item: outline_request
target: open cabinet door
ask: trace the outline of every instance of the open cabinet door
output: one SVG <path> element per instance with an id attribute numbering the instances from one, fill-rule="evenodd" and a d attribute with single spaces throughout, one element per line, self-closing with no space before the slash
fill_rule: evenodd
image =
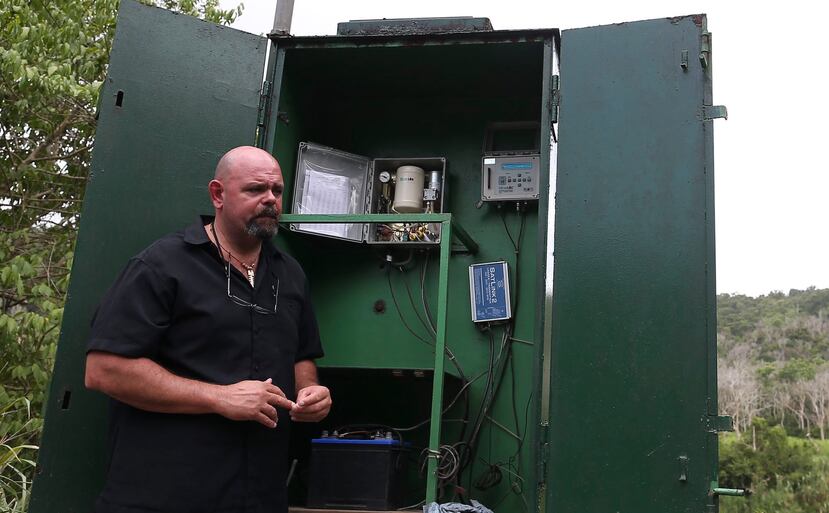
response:
<path id="1" fill-rule="evenodd" d="M 717 469 L 717 430 L 728 423 L 717 415 L 716 376 L 716 321 L 712 120 L 721 110 L 711 108 L 710 40 L 704 14 L 563 31 L 562 39 L 560 128 L 556 196 L 551 394 L 546 487 L 546 511 L 553 513 L 659 513 L 716 511 L 716 499 L 708 493 Z"/>
<path id="2" fill-rule="evenodd" d="M 101 488 L 105 471 L 108 400 L 101 394 L 84 390 L 83 381 L 85 350 L 91 316 L 100 298 L 128 259 L 157 237 L 193 222 L 197 213 L 212 212 L 206 187 L 219 156 L 234 146 L 254 143 L 267 39 L 127 0 L 122 0 L 106 83 L 102 92 L 91 174 L 86 193 L 71 280 L 46 413 L 46 420 L 30 512 L 91 512 L 93 500 Z"/>

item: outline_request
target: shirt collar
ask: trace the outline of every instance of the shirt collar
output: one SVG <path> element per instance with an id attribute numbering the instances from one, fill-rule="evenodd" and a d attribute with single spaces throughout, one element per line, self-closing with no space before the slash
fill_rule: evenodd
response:
<path id="1" fill-rule="evenodd" d="M 200 215 L 196 222 L 186 227 L 184 231 L 184 241 L 189 244 L 196 245 L 211 244 L 204 227 L 215 219 L 215 216 L 209 215 Z M 265 240 L 262 247 L 270 254 L 274 256 L 282 257 L 282 253 L 280 249 L 275 246 L 271 240 Z"/>

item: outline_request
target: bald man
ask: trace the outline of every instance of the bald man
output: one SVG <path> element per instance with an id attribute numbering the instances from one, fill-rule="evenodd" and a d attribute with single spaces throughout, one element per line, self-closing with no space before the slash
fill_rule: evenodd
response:
<path id="1" fill-rule="evenodd" d="M 104 488 L 94 506 L 97 513 L 199 513 L 286 512 L 287 445 L 291 421 L 316 422 L 327 416 L 332 401 L 328 389 L 318 384 L 314 360 L 323 354 L 305 275 L 297 262 L 272 244 L 282 210 L 283 180 L 278 162 L 267 152 L 253 147 L 238 147 L 223 155 L 208 188 L 215 212 L 181 231 L 163 237 L 131 259 L 101 302 L 93 320 L 86 361 L 85 386 L 111 396 L 109 462 Z"/>

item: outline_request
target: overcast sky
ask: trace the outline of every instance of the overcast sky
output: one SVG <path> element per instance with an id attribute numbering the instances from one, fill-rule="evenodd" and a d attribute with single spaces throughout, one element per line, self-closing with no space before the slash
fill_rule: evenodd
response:
<path id="1" fill-rule="evenodd" d="M 489 17 L 495 29 L 552 28 L 564 29 L 706 12 L 709 31 L 713 33 L 714 104 L 728 106 L 729 119 L 715 121 L 717 292 L 741 293 L 755 296 L 777 290 L 808 287 L 829 288 L 829 238 L 825 231 L 829 214 L 829 172 L 823 145 L 829 146 L 825 127 L 829 114 L 824 68 L 828 59 L 823 36 L 829 7 L 827 3 L 797 0 L 774 4 L 770 2 L 634 0 L 622 2 L 598 2 L 586 0 L 559 2 L 507 1 L 342 1 L 296 0 L 291 33 L 298 35 L 335 34 L 337 22 L 355 19 L 448 16 Z M 275 0 L 248 0 L 235 28 L 255 33 L 267 33 L 272 25 Z M 222 6 L 237 5 L 236 1 L 222 0 Z"/>

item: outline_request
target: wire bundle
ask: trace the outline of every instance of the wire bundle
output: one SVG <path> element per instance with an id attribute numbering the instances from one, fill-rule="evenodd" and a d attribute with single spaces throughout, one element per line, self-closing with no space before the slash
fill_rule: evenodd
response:
<path id="1" fill-rule="evenodd" d="M 505 474 L 509 476 L 510 488 L 499 503 L 512 493 L 519 495 L 527 509 L 527 502 L 523 495 L 524 480 L 520 473 L 520 454 L 524 440 L 515 402 L 516 386 L 512 343 L 517 340 L 513 336 L 519 299 L 520 250 L 523 239 L 526 217 L 524 212 L 519 205 L 520 223 L 517 237 L 513 237 L 506 222 L 505 214 L 502 209 L 501 218 L 505 231 L 514 251 L 513 318 L 502 326 L 501 332 L 496 343 L 496 332 L 498 325 L 486 324 L 484 330 L 489 340 L 489 358 L 486 370 L 469 381 L 453 351 L 446 345 L 445 354 L 456 369 L 464 384 L 442 413 L 446 414 L 461 397 L 465 397 L 465 411 L 463 419 L 453 419 L 464 422 L 457 443 L 441 445 L 436 455 L 438 460 L 437 475 L 441 488 L 454 484 L 454 491 L 466 499 L 471 485 L 480 490 L 490 489 L 502 483 Z M 403 262 L 387 262 L 387 279 L 390 293 L 402 324 L 416 339 L 434 348 L 436 336 L 436 327 L 428 304 L 425 283 L 429 261 L 428 253 L 424 259 L 419 273 L 420 305 L 416 304 L 409 282 L 406 278 L 406 268 L 413 258 L 412 254 Z M 487 419 L 517 439 L 517 448 L 514 454 L 505 460 L 492 463 L 482 458 L 477 458 L 487 466 L 473 482 L 472 476 L 468 474 L 469 484 L 465 490 L 460 484 L 463 473 L 469 471 L 476 458 L 482 426 Z M 496 422 L 489 416 L 508 370 L 511 378 L 512 408 L 515 432 Z M 409 324 L 404 316 L 393 286 L 391 272 L 395 268 L 399 271 L 410 303 L 425 334 L 420 334 Z M 486 379 L 480 404 L 471 424 L 469 387 L 484 375 Z M 397 433 L 414 430 L 429 424 L 430 418 L 411 426 L 402 428 L 391 428 Z M 528 414 L 533 394 L 528 398 L 523 426 L 528 426 Z M 427 448 L 421 452 L 421 471 L 425 470 Z"/>

